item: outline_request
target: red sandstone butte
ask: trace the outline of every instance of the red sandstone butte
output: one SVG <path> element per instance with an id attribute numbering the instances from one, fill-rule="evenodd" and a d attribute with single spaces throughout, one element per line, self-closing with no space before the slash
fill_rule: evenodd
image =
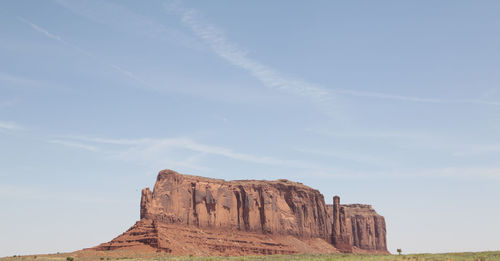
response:
<path id="1" fill-rule="evenodd" d="M 131 250 L 165 252 L 177 255 L 244 255 L 347 252 L 354 253 L 387 253 L 385 220 L 372 209 L 370 205 L 341 205 L 339 197 L 334 197 L 334 205 L 326 205 L 323 195 L 319 191 L 299 183 L 282 179 L 274 181 L 254 180 L 240 180 L 230 181 L 180 174 L 171 170 L 163 170 L 158 175 L 153 192 L 146 188 L 142 190 L 142 195 L 139 221 L 127 231 L 113 240 L 90 249 L 103 251 L 114 250 Z"/>

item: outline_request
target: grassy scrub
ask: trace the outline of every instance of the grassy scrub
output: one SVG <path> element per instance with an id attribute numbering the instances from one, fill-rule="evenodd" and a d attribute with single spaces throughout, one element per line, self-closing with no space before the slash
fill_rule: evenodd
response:
<path id="1" fill-rule="evenodd" d="M 65 261 L 69 260 L 80 261 L 107 260 L 138 261 L 186 261 L 190 260 L 197 261 L 217 261 L 221 260 L 240 261 L 263 261 L 272 260 L 281 261 L 294 260 L 317 261 L 353 261 L 357 260 L 366 261 L 452 261 L 491 261 L 496 260 L 500 261 L 500 252 L 469 252 L 465 253 L 424 254 L 396 255 L 362 255 L 346 254 L 324 255 L 283 255 L 261 256 L 218 257 L 196 257 L 184 256 L 180 257 L 170 256 L 161 256 L 144 258 L 140 257 L 98 257 L 94 256 L 90 257 L 82 256 L 80 257 L 69 254 L 26 256 L 20 256 L 0 258 L 1 261 L 27 260 L 46 261 Z"/>

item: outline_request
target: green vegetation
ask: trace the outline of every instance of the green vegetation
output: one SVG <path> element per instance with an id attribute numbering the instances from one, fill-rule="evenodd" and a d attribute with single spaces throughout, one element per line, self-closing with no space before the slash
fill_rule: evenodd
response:
<path id="1" fill-rule="evenodd" d="M 345 254 L 323 255 L 284 255 L 262 256 L 223 257 L 199 257 L 187 256 L 179 257 L 163 255 L 145 258 L 139 257 L 121 257 L 95 256 L 91 257 L 87 256 L 65 257 L 61 255 L 16 256 L 12 257 L 0 258 L 0 261 L 28 260 L 45 261 L 82 261 L 105 260 L 145 261 L 186 261 L 190 260 L 197 261 L 217 261 L 221 260 L 238 261 L 285 261 L 289 260 L 322 261 L 408 261 L 500 261 L 500 252 L 472 252 L 468 253 L 455 253 L 433 254 L 420 254 L 398 255 L 363 255 Z"/>

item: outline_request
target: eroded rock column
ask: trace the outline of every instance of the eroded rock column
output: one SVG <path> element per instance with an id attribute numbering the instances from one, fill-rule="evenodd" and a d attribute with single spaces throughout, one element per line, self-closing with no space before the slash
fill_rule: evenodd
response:
<path id="1" fill-rule="evenodd" d="M 352 252 L 352 246 L 349 242 L 349 236 L 347 233 L 345 213 L 344 208 L 340 204 L 340 200 L 339 196 L 334 196 L 333 201 L 333 213 L 332 234 L 332 238 L 331 242 L 339 251 L 344 252 Z"/>

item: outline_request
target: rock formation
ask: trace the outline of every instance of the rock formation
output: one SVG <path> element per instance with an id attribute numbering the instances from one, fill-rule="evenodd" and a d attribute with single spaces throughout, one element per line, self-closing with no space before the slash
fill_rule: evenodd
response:
<path id="1" fill-rule="evenodd" d="M 333 223 L 332 234 L 332 243 L 340 252 L 362 252 L 383 253 L 387 252 L 386 237 L 386 227 L 384 217 L 377 214 L 371 205 L 355 204 L 341 205 L 339 197 L 335 195 L 333 205 L 326 205 L 328 212 Z"/>
<path id="2" fill-rule="evenodd" d="M 323 195 L 319 191 L 299 183 L 282 179 L 274 181 L 244 180 L 228 181 L 181 174 L 171 170 L 162 170 L 158 176 L 152 193 L 148 188 L 142 189 L 140 220 L 126 232 L 109 242 L 96 246 L 93 250 L 135 249 L 152 250 L 176 254 L 215 255 L 279 254 L 305 253 L 364 252 L 387 253 L 385 241 L 385 221 L 369 205 L 340 205 L 340 199 L 335 196 L 333 205 L 326 205 Z"/>

